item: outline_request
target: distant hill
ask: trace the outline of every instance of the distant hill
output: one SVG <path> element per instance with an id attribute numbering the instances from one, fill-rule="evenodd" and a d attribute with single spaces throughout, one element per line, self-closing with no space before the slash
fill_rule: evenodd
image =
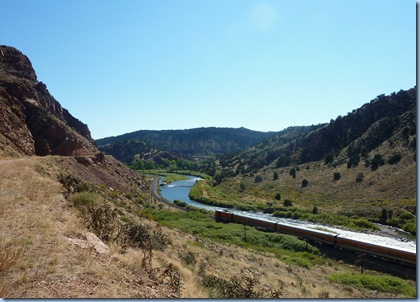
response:
<path id="1" fill-rule="evenodd" d="M 198 158 L 237 151 L 251 146 L 276 134 L 273 132 L 263 132 L 255 131 L 243 128 L 222 128 L 211 127 L 207 128 L 199 128 L 184 130 L 142 130 L 117 136 L 100 139 L 96 141 L 100 150 L 112 155 L 116 158 L 129 164 L 135 159 L 144 158 L 144 155 L 152 153 L 166 152 L 181 158 Z"/>

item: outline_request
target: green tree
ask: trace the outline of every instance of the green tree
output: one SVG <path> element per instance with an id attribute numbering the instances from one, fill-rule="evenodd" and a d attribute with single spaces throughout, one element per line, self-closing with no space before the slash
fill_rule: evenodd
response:
<path id="1" fill-rule="evenodd" d="M 402 155 L 398 153 L 399 154 L 396 154 L 390 157 L 387 161 L 387 163 L 391 165 L 394 164 L 398 163 L 401 160 L 402 156 Z"/>
<path id="2" fill-rule="evenodd" d="M 324 159 L 325 163 L 325 164 L 329 164 L 333 162 L 333 154 L 330 153 L 326 155 Z"/>
<path id="3" fill-rule="evenodd" d="M 261 175 L 256 175 L 255 178 L 255 182 L 257 183 L 262 182 L 263 179 Z"/>
<path id="4" fill-rule="evenodd" d="M 277 193 L 274 198 L 277 200 L 280 200 L 281 198 L 281 197 L 280 193 Z"/>
<path id="5" fill-rule="evenodd" d="M 291 168 L 289 174 L 290 175 L 294 178 L 296 178 L 296 169 L 295 168 Z"/>
<path id="6" fill-rule="evenodd" d="M 376 170 L 379 166 L 385 165 L 383 164 L 385 163 L 380 154 L 375 154 L 375 155 L 371 162 L 371 169 L 372 171 Z"/>
<path id="7" fill-rule="evenodd" d="M 334 181 L 338 180 L 342 177 L 341 176 L 339 172 L 334 172 Z"/>
<path id="8" fill-rule="evenodd" d="M 382 224 L 386 224 L 387 218 L 388 218 L 388 214 L 387 210 L 383 208 L 381 213 L 380 222 Z"/>
<path id="9" fill-rule="evenodd" d="M 274 172 L 273 176 L 273 180 L 277 180 L 279 176 L 277 172 Z"/>
<path id="10" fill-rule="evenodd" d="M 303 187 L 307 187 L 308 185 L 308 180 L 306 179 L 305 178 L 302 182 L 301 186 Z"/>
<path id="11" fill-rule="evenodd" d="M 286 199 L 283 204 L 285 207 L 289 207 L 293 206 L 293 202 L 291 200 L 287 199 Z"/>

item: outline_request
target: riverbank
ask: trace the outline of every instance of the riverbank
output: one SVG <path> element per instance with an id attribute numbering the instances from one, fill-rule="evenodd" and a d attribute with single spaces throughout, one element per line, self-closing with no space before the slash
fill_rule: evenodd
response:
<path id="1" fill-rule="evenodd" d="M 322 223 L 317 223 L 301 220 L 285 218 L 278 218 L 271 215 L 260 212 L 241 211 L 236 209 L 229 208 L 228 210 L 236 213 L 253 217 L 265 219 L 285 224 L 312 229 L 317 229 L 322 228 L 351 239 L 362 240 L 368 242 L 384 245 L 399 249 L 399 248 L 414 251 L 416 250 L 416 242 L 405 237 L 394 228 L 378 225 L 379 230 L 373 231 L 355 231 L 345 227 L 339 227 Z M 203 209 L 213 211 L 220 209 L 226 208 L 221 205 L 206 205 L 191 199 L 190 196 L 190 192 L 191 188 L 195 183 L 194 177 L 190 176 L 190 179 L 186 181 L 181 181 L 172 183 L 171 187 L 161 187 L 164 198 L 170 201 L 180 200 L 192 206 Z"/>

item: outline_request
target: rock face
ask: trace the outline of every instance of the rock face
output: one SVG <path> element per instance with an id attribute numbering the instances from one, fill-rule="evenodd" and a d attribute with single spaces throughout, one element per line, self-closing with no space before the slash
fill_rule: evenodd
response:
<path id="1" fill-rule="evenodd" d="M 30 155 L 84 155 L 98 153 L 96 146 L 92 139 L 87 125 L 72 116 L 49 92 L 45 84 L 37 80 L 36 74 L 29 59 L 16 48 L 5 46 L 0 46 L 0 152 L 6 155 L 17 155 L 21 154 Z"/>

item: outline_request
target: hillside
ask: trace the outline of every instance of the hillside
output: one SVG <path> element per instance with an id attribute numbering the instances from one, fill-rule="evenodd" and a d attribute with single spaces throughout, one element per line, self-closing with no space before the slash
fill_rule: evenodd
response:
<path id="1" fill-rule="evenodd" d="M 302 129 L 291 127 L 262 142 L 235 154 L 220 156 L 213 171 L 216 180 L 196 190 L 194 197 L 203 200 L 209 199 L 215 201 L 234 204 L 243 208 L 265 208 L 268 204 L 290 214 L 298 209 L 303 213 L 311 213 L 314 206 L 321 213 L 351 217 L 362 217 L 378 222 L 384 210 L 389 213 L 388 218 L 382 218 L 384 223 L 404 228 L 415 234 L 416 196 L 416 121 L 417 116 L 416 99 L 416 88 L 386 96 L 382 95 L 345 116 L 341 116 L 327 124 Z M 286 199 L 292 202 L 293 207 L 288 210 L 283 205 Z M 405 221 L 405 215 L 413 220 Z"/>
<path id="2" fill-rule="evenodd" d="M 375 99 L 343 117 L 340 116 L 326 124 L 315 127 L 309 131 L 298 133 L 286 141 L 285 136 L 288 131 L 281 132 L 273 137 L 262 142 L 228 159 L 230 163 L 226 166 L 234 167 L 236 160 L 240 160 L 239 169 L 251 170 L 274 165 L 278 167 L 288 166 L 294 164 L 300 165 L 308 162 L 325 160 L 329 163 L 337 163 L 351 159 L 355 160 L 374 150 L 387 141 L 397 152 L 399 148 L 407 148 L 416 151 L 416 119 L 417 115 L 416 104 L 417 89 L 414 88 L 406 91 L 401 90 L 388 96 L 380 95 Z"/>
<path id="3" fill-rule="evenodd" d="M 259 142 L 264 139 L 273 136 L 275 132 L 263 132 L 255 131 L 243 128 L 219 128 L 212 127 L 208 128 L 199 128 L 184 130 L 163 130 L 159 131 L 147 130 L 142 130 L 113 137 L 100 139 L 96 141 L 100 150 L 112 155 L 116 158 L 129 164 L 136 159 L 142 158 L 145 146 L 156 149 L 158 154 L 159 151 L 164 151 L 181 158 L 198 158 L 241 150 Z M 129 146 L 126 142 L 130 142 Z M 119 147 L 123 144 L 123 148 Z"/>

